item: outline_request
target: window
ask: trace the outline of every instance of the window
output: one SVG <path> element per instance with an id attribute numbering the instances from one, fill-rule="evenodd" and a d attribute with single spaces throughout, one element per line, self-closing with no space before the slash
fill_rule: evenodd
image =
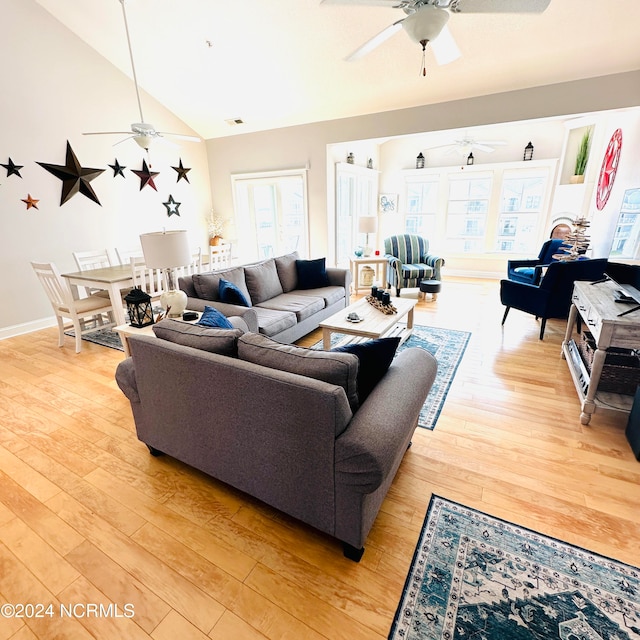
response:
<path id="1" fill-rule="evenodd" d="M 308 251 L 307 230 L 308 224 L 306 188 L 306 174 L 304 170 L 293 171 L 277 172 L 232 176 L 233 190 L 235 199 L 236 223 L 241 229 L 249 229 L 249 234 L 243 234 L 240 240 L 243 244 L 240 253 L 262 259 L 297 251 L 305 257 Z"/>
<path id="2" fill-rule="evenodd" d="M 447 243 L 449 251 L 472 252 L 482 252 L 484 247 L 484 238 L 486 231 L 492 180 L 490 176 L 480 176 L 472 178 L 462 178 L 451 175 L 449 179 L 449 191 L 447 213 Z"/>
<path id="3" fill-rule="evenodd" d="M 407 179 L 407 190 L 405 224 L 405 232 L 420 235 L 427 237 L 433 237 L 436 231 L 436 218 L 438 199 L 438 180 L 435 176 L 430 181 L 424 182 L 419 178 Z"/>

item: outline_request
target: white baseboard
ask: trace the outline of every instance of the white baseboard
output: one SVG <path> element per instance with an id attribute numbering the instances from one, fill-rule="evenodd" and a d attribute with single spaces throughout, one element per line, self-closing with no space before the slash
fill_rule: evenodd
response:
<path id="1" fill-rule="evenodd" d="M 0 340 L 1 340 L 29 333 L 53 326 L 57 325 L 55 316 L 51 316 L 51 317 L 3 328 L 0 328 Z"/>

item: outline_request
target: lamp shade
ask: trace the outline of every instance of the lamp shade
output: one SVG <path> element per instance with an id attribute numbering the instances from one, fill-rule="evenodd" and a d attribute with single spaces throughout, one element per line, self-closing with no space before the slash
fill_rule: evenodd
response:
<path id="1" fill-rule="evenodd" d="M 178 230 L 176 231 L 154 232 L 139 235 L 144 256 L 146 267 L 156 269 L 169 269 L 189 265 L 191 261 L 191 253 L 186 230 Z"/>
<path id="2" fill-rule="evenodd" d="M 377 230 L 377 217 L 373 216 L 360 217 L 358 222 L 359 228 L 359 232 L 368 234 L 371 233 L 375 233 Z"/>
<path id="3" fill-rule="evenodd" d="M 418 43 L 425 41 L 433 41 L 438 37 L 449 19 L 449 12 L 430 4 L 423 4 L 415 12 L 407 16 L 402 22 L 402 26 L 412 40 Z"/>

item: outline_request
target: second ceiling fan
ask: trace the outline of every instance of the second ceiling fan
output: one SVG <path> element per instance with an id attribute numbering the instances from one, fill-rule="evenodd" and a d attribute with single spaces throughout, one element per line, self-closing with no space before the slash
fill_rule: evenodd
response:
<path id="1" fill-rule="evenodd" d="M 169 136 L 186 141 L 197 142 L 201 142 L 201 138 L 196 136 L 181 134 L 157 131 L 153 125 L 144 121 L 142 106 L 133 53 L 130 36 L 125 5 L 125 0 L 117 0 L 121 3 L 130 60 L 134 83 L 140 118 L 140 122 L 131 123 L 129 131 L 91 132 L 84 133 L 83 135 L 127 135 L 128 137 L 115 144 L 119 144 L 129 139 L 133 139 L 141 147 L 147 151 L 154 140 L 161 139 L 165 136 Z"/>
<path id="2" fill-rule="evenodd" d="M 424 57 L 427 45 L 430 44 L 438 64 L 442 65 L 453 61 L 461 55 L 456 43 L 447 26 L 451 14 L 462 13 L 542 13 L 548 6 L 551 0 L 321 0 L 321 4 L 332 4 L 382 6 L 402 10 L 406 16 L 396 21 L 352 52 L 345 60 L 350 61 L 358 60 L 371 52 L 400 30 L 404 30 L 411 39 L 422 46 L 423 58 L 422 73 L 426 75 Z"/>

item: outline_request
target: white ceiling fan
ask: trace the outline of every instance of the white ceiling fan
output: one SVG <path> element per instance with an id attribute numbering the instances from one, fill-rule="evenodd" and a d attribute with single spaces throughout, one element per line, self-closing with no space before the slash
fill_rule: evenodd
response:
<path id="1" fill-rule="evenodd" d="M 407 16 L 393 23 L 351 53 L 345 60 L 354 61 L 363 57 L 378 47 L 403 28 L 410 38 L 422 46 L 423 56 L 422 73 L 426 75 L 424 60 L 426 46 L 430 43 L 437 63 L 441 65 L 454 61 L 461 55 L 447 24 L 451 14 L 462 13 L 541 13 L 547 8 L 551 0 L 321 0 L 321 4 L 336 4 L 381 6 L 402 10 Z"/>
<path id="2" fill-rule="evenodd" d="M 472 137 L 465 134 L 462 138 L 454 140 L 450 143 L 428 147 L 424 150 L 428 151 L 436 149 L 448 148 L 445 154 L 457 153 L 463 157 L 466 157 L 474 151 L 480 151 L 486 153 L 491 153 L 495 151 L 495 146 L 504 146 L 508 142 L 501 140 L 476 140 Z"/>
<path id="3" fill-rule="evenodd" d="M 130 131 L 98 132 L 91 132 L 83 133 L 83 135 L 127 135 L 128 137 L 114 144 L 118 144 L 130 139 L 134 139 L 139 146 L 148 151 L 151 144 L 154 140 L 163 138 L 163 136 L 169 136 L 187 141 L 196 142 L 201 142 L 200 138 L 195 136 L 157 131 L 154 126 L 144 121 L 140 94 L 134 60 L 129 31 L 125 5 L 125 0 L 118 0 L 121 4 L 133 77 L 137 100 L 140 118 L 140 122 L 132 123 L 130 127 Z"/>

